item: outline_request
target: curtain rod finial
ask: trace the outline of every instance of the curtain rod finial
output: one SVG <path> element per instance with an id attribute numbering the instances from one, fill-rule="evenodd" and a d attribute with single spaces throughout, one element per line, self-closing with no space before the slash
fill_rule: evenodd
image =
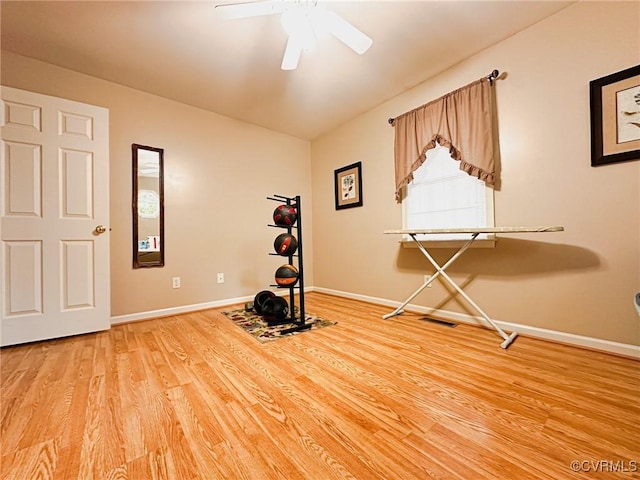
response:
<path id="1" fill-rule="evenodd" d="M 395 121 L 395 118 L 388 118 L 388 123 L 393 126 Z"/>

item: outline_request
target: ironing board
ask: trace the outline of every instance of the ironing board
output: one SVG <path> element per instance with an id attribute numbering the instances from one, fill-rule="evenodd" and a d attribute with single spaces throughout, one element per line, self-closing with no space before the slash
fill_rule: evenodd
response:
<path id="1" fill-rule="evenodd" d="M 384 320 L 403 313 L 407 304 L 417 296 L 421 291 L 432 283 L 438 276 L 442 276 L 486 321 L 504 339 L 500 346 L 505 349 L 514 341 L 518 334 L 515 330 L 509 335 L 487 315 L 449 276 L 445 271 L 449 266 L 467 250 L 480 234 L 517 233 L 538 233 L 563 231 L 564 227 L 556 226 L 541 226 L 537 227 L 495 227 L 473 228 L 429 229 L 385 230 L 383 234 L 391 234 L 408 235 L 422 253 L 437 270 L 426 281 L 398 307 L 392 312 L 383 316 Z M 468 234 L 471 236 L 445 264 L 440 266 L 429 253 L 417 236 L 425 234 Z"/>

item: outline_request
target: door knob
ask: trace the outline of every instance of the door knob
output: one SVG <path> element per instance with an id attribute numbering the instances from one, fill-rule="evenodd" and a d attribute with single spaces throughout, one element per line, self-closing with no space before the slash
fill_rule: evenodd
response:
<path id="1" fill-rule="evenodd" d="M 105 227 L 102 225 L 98 225 L 95 229 L 95 233 L 99 235 L 100 234 L 102 234 L 106 232 L 106 227 Z"/>

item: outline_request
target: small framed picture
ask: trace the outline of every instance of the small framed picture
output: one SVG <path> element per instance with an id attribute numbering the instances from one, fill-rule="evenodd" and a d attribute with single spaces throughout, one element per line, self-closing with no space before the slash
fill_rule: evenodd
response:
<path id="1" fill-rule="evenodd" d="M 591 134 L 591 165 L 595 166 L 640 159 L 640 64 L 625 70 L 594 80 L 590 82 Z"/>
<path id="2" fill-rule="evenodd" d="M 338 169 L 334 171 L 335 205 L 336 210 L 362 206 L 363 205 L 362 192 L 362 174 L 361 161 Z"/>

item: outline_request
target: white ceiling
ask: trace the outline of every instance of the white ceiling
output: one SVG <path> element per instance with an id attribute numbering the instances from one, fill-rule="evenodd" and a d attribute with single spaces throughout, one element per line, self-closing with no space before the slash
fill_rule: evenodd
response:
<path id="1" fill-rule="evenodd" d="M 329 8 L 342 16 L 373 39 L 373 46 L 361 57 L 334 38 L 326 38 L 313 52 L 303 53 L 298 70 L 284 71 L 279 68 L 287 39 L 276 15 L 225 21 L 214 6 L 225 1 L 69 1 L 63 2 L 1 1 L 1 40 L 3 49 L 148 92 L 297 137 L 310 140 L 399 94 L 461 61 L 568 6 L 572 1 L 386 1 L 326 2 Z M 488 74 L 501 65 L 486 65 Z"/>

